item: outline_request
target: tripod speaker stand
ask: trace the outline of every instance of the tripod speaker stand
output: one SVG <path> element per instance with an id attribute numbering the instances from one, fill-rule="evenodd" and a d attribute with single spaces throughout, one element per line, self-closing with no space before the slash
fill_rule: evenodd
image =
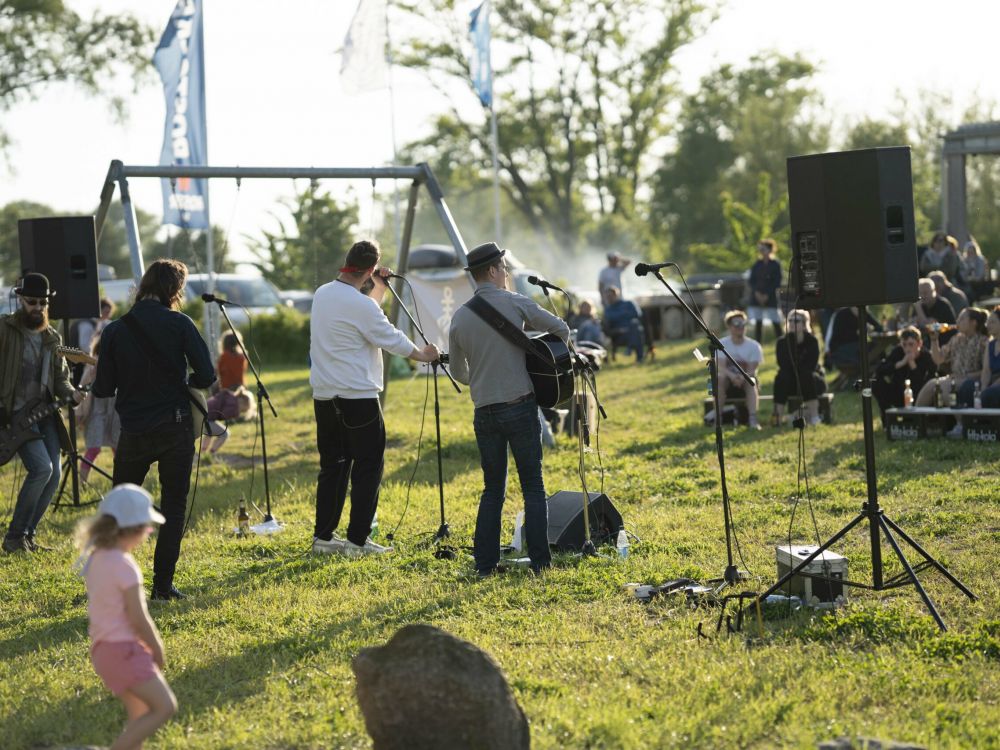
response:
<path id="1" fill-rule="evenodd" d="M 917 590 L 926 607 L 941 630 L 946 631 L 946 626 L 935 605 L 918 578 L 916 573 L 928 568 L 934 568 L 971 600 L 976 600 L 976 596 L 944 566 L 928 553 L 895 522 L 885 514 L 879 505 L 875 464 L 872 394 L 867 357 L 861 355 L 861 390 L 864 433 L 867 497 L 858 515 L 799 564 L 783 576 L 770 588 L 757 597 L 757 601 L 762 602 L 795 576 L 800 576 L 840 583 L 844 585 L 881 591 L 912 584 Z M 867 522 L 868 526 L 872 566 L 872 583 L 853 582 L 803 572 L 811 562 L 862 522 Z M 881 542 L 883 534 L 904 569 L 901 573 L 886 579 L 884 575 Z M 858 311 L 860 351 L 867 351 L 867 308 L 861 304 Z M 914 566 L 910 564 L 893 532 L 922 557 L 923 561 Z"/>

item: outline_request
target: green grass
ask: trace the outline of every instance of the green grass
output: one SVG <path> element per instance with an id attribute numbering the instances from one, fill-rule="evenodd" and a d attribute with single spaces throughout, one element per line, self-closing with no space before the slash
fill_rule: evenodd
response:
<path id="1" fill-rule="evenodd" d="M 183 603 L 151 607 L 167 647 L 167 676 L 180 700 L 180 713 L 148 746 L 155 748 L 314 748 L 370 746 L 355 696 L 350 660 L 363 647 L 383 643 L 405 623 L 428 622 L 478 644 L 500 663 L 530 721 L 534 748 L 737 747 L 812 747 L 820 740 L 847 734 L 903 739 L 936 748 L 1000 748 L 1000 583 L 996 574 L 1000 538 L 997 479 L 998 447 L 940 442 L 876 443 L 881 501 L 889 514 L 980 596 L 971 603 L 938 575 L 922 574 L 951 630 L 939 635 L 913 588 L 855 593 L 848 607 L 832 616 L 812 613 L 765 622 L 765 632 L 715 636 L 716 610 L 691 610 L 671 599 L 643 606 L 621 591 L 622 583 L 719 574 L 726 563 L 713 435 L 699 423 L 705 379 L 688 342 L 663 346 L 652 365 L 610 365 L 598 376 L 610 418 L 601 428 L 605 489 L 641 540 L 624 563 L 607 553 L 586 561 L 563 555 L 542 579 L 517 574 L 481 582 L 472 579 L 470 555 L 439 561 L 419 545 L 438 527 L 432 408 L 428 408 L 423 453 L 393 556 L 352 561 L 310 556 L 312 497 L 317 464 L 307 374 L 303 369 L 273 369 L 266 376 L 281 418 L 267 422 L 274 512 L 288 527 L 274 538 L 236 539 L 231 532 L 240 495 L 262 502 L 262 474 L 220 465 L 202 468 L 190 532 L 184 542 L 177 583 L 191 597 Z M 110 742 L 123 721 L 123 711 L 89 668 L 83 583 L 71 573 L 70 531 L 83 512 L 67 509 L 49 514 L 40 535 L 58 551 L 30 558 L 0 557 L 0 748 Z M 797 437 L 795 431 L 727 432 L 727 468 L 738 538 L 755 589 L 774 578 L 774 545 L 785 541 L 796 487 Z M 859 406 L 855 394 L 836 395 L 836 424 L 807 431 L 807 454 L 816 520 L 824 539 L 858 513 L 865 489 Z M 458 544 L 470 545 L 481 479 L 467 393 L 459 396 L 441 382 L 443 455 L 448 519 Z M 390 443 L 379 515 L 383 536 L 404 509 L 424 403 L 425 380 L 391 382 L 386 417 Z M 545 451 L 547 490 L 578 489 L 576 444 L 561 437 L 559 448 Z M 849 558 L 852 577 L 865 579 L 871 566 L 864 526 L 835 547 Z M 225 450 L 249 457 L 254 435 L 253 425 L 240 425 Z M 796 513 L 794 540 L 814 541 L 811 519 L 803 503 Z M 521 494 L 512 475 L 503 536 L 509 539 Z M 152 544 L 136 555 L 149 579 Z M 14 461 L 0 475 L 5 490 L 12 486 Z M 594 453 L 589 488 L 601 486 Z M 900 569 L 885 545 L 888 574 Z"/>

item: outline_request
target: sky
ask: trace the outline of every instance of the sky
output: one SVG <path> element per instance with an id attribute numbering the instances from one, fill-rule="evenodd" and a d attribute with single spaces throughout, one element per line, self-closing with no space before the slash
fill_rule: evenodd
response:
<path id="1" fill-rule="evenodd" d="M 207 0 L 205 7 L 206 77 L 209 163 L 214 166 L 380 166 L 392 162 L 391 111 L 387 90 L 349 96 L 340 89 L 340 49 L 356 5 L 355 0 Z M 921 90 L 949 93 L 960 104 L 976 99 L 1000 102 L 995 35 L 1000 19 L 1000 4 L 985 0 L 839 0 L 835 3 L 804 0 L 728 0 L 718 21 L 676 58 L 684 90 L 694 91 L 701 77 L 722 63 L 744 64 L 754 53 L 772 49 L 789 55 L 798 52 L 821 67 L 815 83 L 833 120 L 883 117 L 896 110 L 899 94 L 914 101 Z M 127 164 L 156 164 L 162 146 L 164 106 L 160 81 L 153 70 L 133 95 L 125 85 L 118 93 L 127 95 L 128 115 L 117 121 L 106 103 L 66 84 L 49 88 L 37 99 L 3 113 L 3 125 L 13 139 L 0 189 L 0 205 L 13 200 L 34 200 L 68 213 L 94 211 L 110 160 L 119 158 Z M 287 181 L 247 180 L 237 192 L 234 180 L 211 181 L 211 219 L 227 233 L 236 258 L 246 257 L 243 237 L 276 227 L 274 214 L 293 189 Z M 397 69 L 393 74 L 397 141 L 402 144 L 427 134 L 429 118 L 443 107 L 443 100 L 416 72 Z M 67 5 L 86 15 L 98 8 L 104 13 L 131 12 L 161 32 L 174 6 L 174 0 L 67 0 Z M 361 203 L 360 232 L 367 232 L 381 220 L 371 207 L 371 182 L 358 180 L 349 184 L 323 183 L 337 196 L 351 189 Z M 160 187 L 155 179 L 132 179 L 130 186 L 136 206 L 159 216 L 162 210 Z M 457 83 L 456 97 L 473 105 L 474 95 Z M 378 191 L 391 191 L 389 183 L 377 185 Z"/>

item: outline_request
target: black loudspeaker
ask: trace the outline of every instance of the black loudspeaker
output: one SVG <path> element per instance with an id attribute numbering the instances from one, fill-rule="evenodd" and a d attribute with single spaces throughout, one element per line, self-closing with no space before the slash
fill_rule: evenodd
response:
<path id="1" fill-rule="evenodd" d="M 68 216 L 18 220 L 18 230 L 22 273 L 35 272 L 44 274 L 49 280 L 50 288 L 57 293 L 50 301 L 49 314 L 50 319 L 93 318 L 100 316 L 100 303 L 96 243 L 95 222 L 93 216 Z"/>
<path id="2" fill-rule="evenodd" d="M 583 492 L 559 491 L 548 498 L 548 540 L 550 546 L 562 551 L 580 551 L 585 540 L 585 531 L 583 513 Z M 615 541 L 618 532 L 623 526 L 623 519 L 607 495 L 599 493 L 589 493 L 588 511 L 592 539 L 596 545 Z"/>
<path id="3" fill-rule="evenodd" d="M 915 235 L 910 147 L 890 147 L 792 157 L 787 160 L 787 168 L 793 259 L 790 271 L 791 297 L 795 307 L 814 309 L 915 301 L 918 297 L 917 282 L 919 277 Z"/>

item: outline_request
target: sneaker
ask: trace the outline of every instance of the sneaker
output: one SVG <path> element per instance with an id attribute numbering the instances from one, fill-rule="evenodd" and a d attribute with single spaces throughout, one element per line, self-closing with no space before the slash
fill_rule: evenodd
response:
<path id="1" fill-rule="evenodd" d="M 760 431 L 762 428 L 757 418 L 755 417 L 751 417 L 748 422 L 748 429 L 755 431 Z"/>
<path id="2" fill-rule="evenodd" d="M 33 552 L 46 552 L 53 551 L 53 547 L 46 546 L 39 543 L 35 540 L 34 534 L 25 536 L 25 538 L 28 548 Z"/>
<path id="3" fill-rule="evenodd" d="M 2 548 L 4 552 L 10 554 L 31 553 L 32 549 L 29 545 L 26 537 L 22 536 L 17 538 L 13 538 L 5 537 L 2 544 Z"/>
<path id="4" fill-rule="evenodd" d="M 364 545 L 360 546 L 353 543 L 348 540 L 344 540 L 340 553 L 346 556 L 353 557 L 385 554 L 393 551 L 393 547 L 380 545 L 372 541 L 369 536 Z"/>
<path id="5" fill-rule="evenodd" d="M 950 439 L 962 439 L 964 436 L 963 427 L 961 424 L 957 424 L 956 426 L 946 433 L 946 437 Z"/>
<path id="6" fill-rule="evenodd" d="M 331 540 L 324 540 L 315 536 L 312 544 L 312 552 L 322 554 L 337 554 L 342 553 L 346 540 L 333 533 Z"/>
<path id="7" fill-rule="evenodd" d="M 822 422 L 822 418 L 818 416 L 814 416 L 809 418 L 808 423 L 811 426 L 819 426 Z"/>
<path id="8" fill-rule="evenodd" d="M 163 590 L 153 589 L 151 593 L 150 599 L 154 601 L 162 601 L 181 600 L 188 597 L 178 590 L 175 586 L 171 585 L 169 589 Z"/>

